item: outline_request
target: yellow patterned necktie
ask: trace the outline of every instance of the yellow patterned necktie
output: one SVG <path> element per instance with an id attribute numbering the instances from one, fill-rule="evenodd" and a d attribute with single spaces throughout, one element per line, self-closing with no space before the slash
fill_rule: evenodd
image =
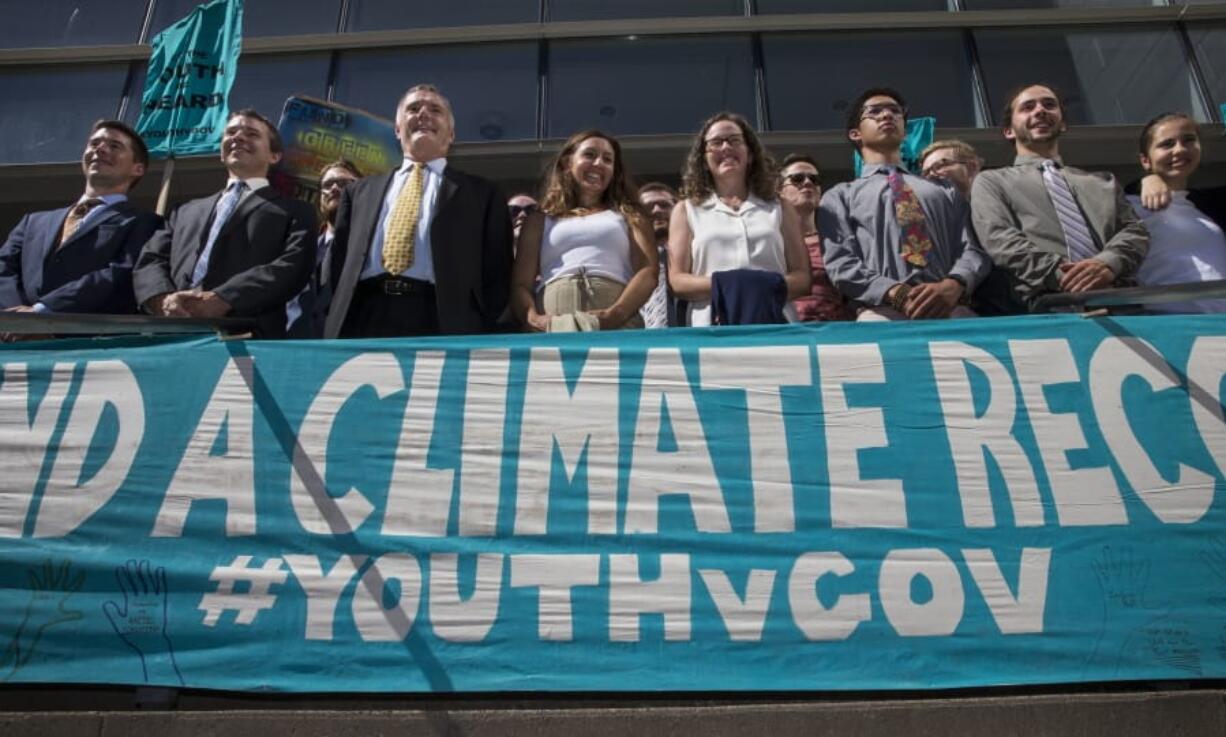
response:
<path id="1" fill-rule="evenodd" d="M 389 274 L 398 275 L 410 267 L 414 260 L 414 241 L 420 216 L 424 187 L 424 165 L 413 163 L 408 180 L 398 197 L 392 210 L 382 252 L 382 265 Z"/>

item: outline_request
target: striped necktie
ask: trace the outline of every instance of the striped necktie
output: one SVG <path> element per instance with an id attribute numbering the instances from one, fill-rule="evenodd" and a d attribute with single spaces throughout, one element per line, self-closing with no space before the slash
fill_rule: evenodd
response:
<path id="1" fill-rule="evenodd" d="M 219 201 L 204 249 L 201 251 L 192 274 L 191 286 L 196 287 L 201 285 L 207 272 L 212 249 L 224 226 L 237 207 L 246 188 L 246 184 L 241 180 L 235 180 L 227 189 Z"/>
<path id="2" fill-rule="evenodd" d="M 100 198 L 90 198 L 80 202 L 71 208 L 63 224 L 59 243 L 60 247 L 69 240 L 77 231 L 88 213 L 105 202 Z"/>
<path id="3" fill-rule="evenodd" d="M 400 193 L 390 214 L 387 230 L 382 252 L 382 265 L 389 274 L 399 275 L 411 266 L 414 260 L 414 244 L 417 227 L 420 217 L 424 188 L 423 164 L 413 163 L 408 180 Z"/>
<path id="4" fill-rule="evenodd" d="M 1043 180 L 1051 200 L 1055 208 L 1066 243 L 1068 259 L 1075 262 L 1092 257 L 1098 253 L 1093 236 L 1082 212 L 1064 176 L 1059 170 L 1059 164 L 1050 158 L 1042 161 Z"/>

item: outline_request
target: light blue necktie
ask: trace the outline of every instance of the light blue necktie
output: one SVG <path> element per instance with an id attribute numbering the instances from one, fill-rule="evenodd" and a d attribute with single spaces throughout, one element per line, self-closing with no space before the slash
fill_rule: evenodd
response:
<path id="1" fill-rule="evenodd" d="M 220 200 L 208 236 L 205 246 L 201 252 L 192 274 L 192 287 L 199 287 L 203 281 L 207 272 L 212 249 L 222 229 L 240 202 L 243 193 L 247 188 L 245 182 L 236 179 L 227 189 Z"/>
<path id="2" fill-rule="evenodd" d="M 1057 162 L 1046 158 L 1042 163 L 1043 179 L 1050 197 L 1058 215 L 1058 219 L 1065 237 L 1069 261 L 1077 262 L 1095 256 L 1098 252 L 1095 242 L 1085 218 L 1063 174 L 1059 171 Z"/>

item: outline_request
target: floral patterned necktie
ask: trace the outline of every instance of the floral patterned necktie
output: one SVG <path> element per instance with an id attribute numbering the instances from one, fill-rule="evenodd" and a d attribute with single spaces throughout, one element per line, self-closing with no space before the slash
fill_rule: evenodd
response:
<path id="1" fill-rule="evenodd" d="M 932 250 L 933 245 L 927 229 L 926 220 L 922 207 L 912 188 L 906 183 L 902 171 L 897 168 L 888 168 L 888 182 L 893 198 L 896 218 L 902 231 L 901 244 L 901 254 L 906 262 L 921 269 L 927 265 L 927 253 Z"/>

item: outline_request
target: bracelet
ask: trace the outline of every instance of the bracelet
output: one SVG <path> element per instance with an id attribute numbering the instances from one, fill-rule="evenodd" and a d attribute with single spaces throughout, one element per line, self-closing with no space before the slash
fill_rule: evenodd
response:
<path id="1" fill-rule="evenodd" d="M 911 290 L 909 285 L 902 283 L 895 289 L 894 296 L 889 301 L 889 306 L 893 309 L 899 312 L 905 312 L 906 302 Z"/>

